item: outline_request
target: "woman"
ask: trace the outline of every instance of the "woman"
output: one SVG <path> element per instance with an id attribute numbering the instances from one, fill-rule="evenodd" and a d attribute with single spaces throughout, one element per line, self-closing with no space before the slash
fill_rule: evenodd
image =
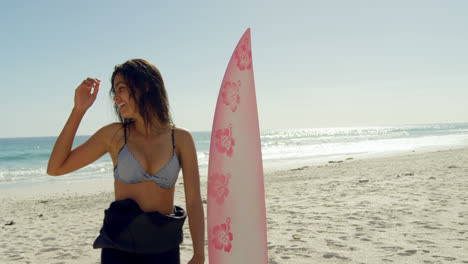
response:
<path id="1" fill-rule="evenodd" d="M 111 79 L 111 91 L 115 104 L 115 108 L 121 122 L 104 126 L 84 143 L 72 150 L 72 144 L 78 127 L 85 113 L 94 102 L 99 91 L 100 81 L 87 77 L 75 91 L 75 104 L 70 116 L 56 142 L 49 161 L 47 174 L 57 176 L 75 171 L 93 162 L 108 152 L 113 160 L 115 200 L 106 211 L 103 228 L 94 244 L 94 248 L 102 248 L 101 263 L 179 263 L 179 245 L 182 239 L 182 226 L 186 215 L 182 208 L 174 206 L 175 183 L 181 167 L 183 173 L 187 213 L 193 244 L 194 254 L 189 263 L 204 263 L 204 216 L 200 192 L 199 176 L 196 151 L 193 139 L 190 133 L 184 129 L 174 128 L 170 115 L 168 100 L 162 77 L 155 66 L 143 59 L 135 59 L 116 66 Z"/>

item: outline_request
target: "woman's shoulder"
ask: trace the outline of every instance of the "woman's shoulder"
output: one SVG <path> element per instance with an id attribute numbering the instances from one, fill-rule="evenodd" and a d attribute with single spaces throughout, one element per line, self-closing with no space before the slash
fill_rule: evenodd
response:
<path id="1" fill-rule="evenodd" d="M 177 142 L 181 143 L 181 145 L 185 145 L 186 143 L 193 142 L 193 138 L 192 135 L 187 129 L 179 127 L 174 127 L 174 138 L 177 145 Z"/>
<path id="2" fill-rule="evenodd" d="M 174 135 L 179 137 L 184 138 L 191 137 L 191 134 L 187 129 L 179 127 L 175 127 L 173 128 L 174 130 Z"/>
<path id="3" fill-rule="evenodd" d="M 113 134 L 120 130 L 121 129 L 123 129 L 124 125 L 124 124 L 119 122 L 115 122 L 102 127 L 100 130 L 104 133 L 107 134 Z"/>
<path id="4" fill-rule="evenodd" d="M 196 149 L 194 140 L 191 133 L 186 129 L 184 128 L 177 127 L 175 128 L 174 129 L 174 138 L 177 155 L 182 163 L 185 161 L 195 158 L 196 160 Z"/>
<path id="5" fill-rule="evenodd" d="M 95 133 L 97 134 L 104 139 L 108 141 L 112 141 L 116 139 L 114 138 L 119 138 L 122 133 L 123 136 L 123 124 L 124 123 L 116 122 L 104 126 L 99 130 Z"/>
<path id="6" fill-rule="evenodd" d="M 124 124 L 120 122 L 116 122 L 107 125 L 101 128 L 103 140 L 105 141 L 108 146 L 109 150 L 109 152 L 118 152 L 122 147 L 124 143 Z"/>

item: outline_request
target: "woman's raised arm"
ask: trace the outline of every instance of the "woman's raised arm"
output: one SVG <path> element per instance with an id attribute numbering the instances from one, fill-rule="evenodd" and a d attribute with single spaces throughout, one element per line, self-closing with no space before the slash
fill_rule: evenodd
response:
<path id="1" fill-rule="evenodd" d="M 91 163 L 96 160 L 107 152 L 107 142 L 106 135 L 107 127 L 102 128 L 83 144 L 71 151 L 74 138 L 80 123 L 84 115 L 95 100 L 99 90 L 100 80 L 88 78 L 82 82 L 75 91 L 74 107 L 66 123 L 55 144 L 48 163 L 47 173 L 52 176 L 62 175 L 79 169 Z"/>

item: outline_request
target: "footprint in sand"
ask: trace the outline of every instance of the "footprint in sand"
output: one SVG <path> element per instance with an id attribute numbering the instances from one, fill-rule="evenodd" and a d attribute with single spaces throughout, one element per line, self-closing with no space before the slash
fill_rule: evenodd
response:
<path id="1" fill-rule="evenodd" d="M 433 255 L 432 257 L 437 259 L 440 258 L 441 258 L 447 261 L 453 261 L 457 259 L 453 257 L 449 257 L 443 256 Z"/>
<path id="2" fill-rule="evenodd" d="M 398 254 L 398 255 L 403 256 L 409 256 L 413 255 L 418 251 L 416 250 L 406 250 L 405 252 L 399 253 Z"/>
<path id="3" fill-rule="evenodd" d="M 24 259 L 24 257 L 17 255 L 11 255 L 13 256 L 9 256 L 9 260 L 19 260 Z"/>
<path id="4" fill-rule="evenodd" d="M 348 246 L 345 246 L 347 245 L 342 244 L 338 241 L 331 240 L 329 239 L 324 240 L 326 241 L 328 247 L 332 249 L 340 249 Z"/>
<path id="5" fill-rule="evenodd" d="M 39 239 L 43 242 L 57 239 L 53 237 L 46 237 L 48 238 Z"/>
<path id="6" fill-rule="evenodd" d="M 48 248 L 40 250 L 41 253 L 53 251 L 59 250 L 62 248 Z"/>
<path id="7" fill-rule="evenodd" d="M 350 261 L 352 259 L 350 259 L 346 257 L 341 256 L 336 253 L 327 253 L 322 256 L 327 259 L 336 258 L 342 260 Z"/>

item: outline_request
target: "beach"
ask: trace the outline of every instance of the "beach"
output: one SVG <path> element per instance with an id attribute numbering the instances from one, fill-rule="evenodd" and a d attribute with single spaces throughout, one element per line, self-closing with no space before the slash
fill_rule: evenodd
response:
<path id="1" fill-rule="evenodd" d="M 468 147 L 426 151 L 415 151 L 381 157 L 365 158 L 349 156 L 343 159 L 311 164 L 306 163 L 293 169 L 277 170 L 265 174 L 265 182 L 269 259 L 269 263 L 468 263 Z M 100 251 L 91 248 L 103 221 L 104 211 L 113 200 L 113 178 L 74 183 L 58 183 L 32 187 L 5 189 L 0 195 L 0 263 L 99 263 Z M 184 241 L 181 247 L 181 261 L 186 264 L 192 255 L 191 240 L 187 222 L 184 231 Z M 175 204 L 185 207 L 182 176 L 180 177 L 176 189 Z M 202 199 L 206 201 L 206 182 L 202 182 Z"/>

